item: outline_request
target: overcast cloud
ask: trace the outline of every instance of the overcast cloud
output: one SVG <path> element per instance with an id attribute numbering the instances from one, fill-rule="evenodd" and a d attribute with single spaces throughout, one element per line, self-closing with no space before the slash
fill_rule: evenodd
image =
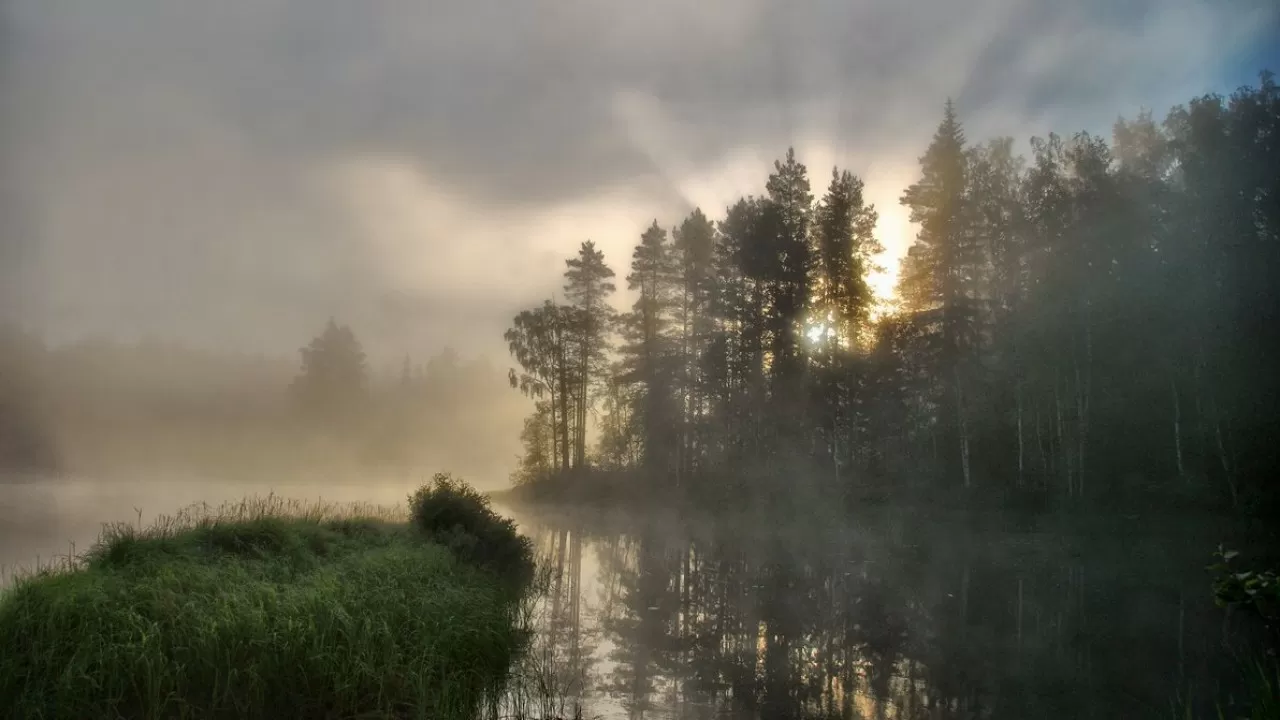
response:
<path id="1" fill-rule="evenodd" d="M 771 162 L 794 144 L 820 193 L 835 162 L 863 176 L 879 209 L 891 268 L 909 234 L 898 199 L 949 95 L 955 98 L 971 139 L 1087 129 L 1107 132 L 1113 118 L 1254 80 L 1258 49 L 1276 41 L 1280 13 L 1274 0 L 925 0 L 647 0 L 468 0 L 401 2 L 337 0 L 10 0 L 4 6 L 0 115 L 4 301 L 7 313 L 59 339 L 94 333 L 171 337 L 204 346 L 290 352 L 334 315 L 350 323 L 375 353 L 424 352 L 445 345 L 501 356 L 501 333 L 516 310 L 559 289 L 563 259 L 588 237 L 596 240 L 621 276 L 637 234 L 654 218 L 669 226 L 696 204 L 716 218 L 736 196 L 760 191 Z"/>

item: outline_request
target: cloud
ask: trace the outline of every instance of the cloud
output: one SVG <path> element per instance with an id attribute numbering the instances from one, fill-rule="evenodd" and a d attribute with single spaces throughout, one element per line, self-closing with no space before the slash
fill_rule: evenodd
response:
<path id="1" fill-rule="evenodd" d="M 819 193 L 834 162 L 864 176 L 881 213 L 890 269 L 909 235 L 898 199 L 949 95 L 955 98 L 972 138 L 1107 128 L 1117 114 L 1178 103 L 1195 94 L 1248 80 L 1256 68 L 1235 68 L 1226 48 L 1258 48 L 1275 32 L 1280 11 L 1269 0 L 1083 0 L 864 1 L 810 0 L 653 0 L 645 4 L 604 0 L 454 0 L 420 3 L 335 0 L 228 0 L 178 4 L 161 0 L 14 0 L 5 7 L 0 206 L 5 218 L 3 273 L 8 311 L 58 337 L 94 332 L 174 336 L 204 345 L 291 350 L 333 313 L 351 322 L 377 351 L 424 351 L 442 344 L 501 354 L 501 330 L 517 308 L 559 289 L 563 259 L 588 237 L 600 243 L 621 277 L 637 234 L 654 218 L 670 226 L 695 204 L 717 217 L 735 196 L 760 191 L 771 161 L 795 144 Z"/>

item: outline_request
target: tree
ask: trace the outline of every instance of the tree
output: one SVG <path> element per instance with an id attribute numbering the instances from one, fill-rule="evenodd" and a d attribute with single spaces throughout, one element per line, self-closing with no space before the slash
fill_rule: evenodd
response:
<path id="1" fill-rule="evenodd" d="M 1024 160 L 1013 152 L 1013 138 L 1003 137 L 972 147 L 967 154 L 966 202 L 971 206 L 974 237 L 981 260 L 977 282 L 976 326 L 983 352 L 969 379 L 971 383 L 969 414 L 973 416 L 975 441 L 981 443 L 984 474 L 1003 476 L 1016 472 L 1015 486 L 1022 487 L 1026 470 L 1026 380 L 1022 362 L 1024 355 L 1017 312 L 1028 290 L 1029 279 L 1026 270 L 1026 241 L 1028 228 L 1023 188 Z"/>
<path id="2" fill-rule="evenodd" d="M 715 226 L 700 209 L 696 208 L 673 233 L 673 249 L 678 270 L 680 291 L 676 307 L 676 322 L 679 328 L 679 363 L 676 389 L 682 415 L 678 465 L 682 473 L 692 471 L 706 440 L 706 422 L 707 407 L 701 370 L 714 329 L 712 306 L 716 287 L 713 263 L 716 239 Z"/>
<path id="3" fill-rule="evenodd" d="M 624 370 L 618 362 L 610 366 L 606 380 L 603 401 L 603 414 L 598 449 L 599 462 L 602 467 L 611 470 L 622 470 L 636 467 L 640 460 L 640 439 L 633 412 L 637 406 L 635 385 L 623 382 Z"/>
<path id="4" fill-rule="evenodd" d="M 303 413 L 313 421 L 325 425 L 346 424 L 365 410 L 368 396 L 368 374 L 365 354 L 360 343 L 351 329 L 330 318 L 323 331 L 301 350 L 301 370 L 291 387 L 293 395 Z"/>
<path id="5" fill-rule="evenodd" d="M 763 250 L 768 244 L 770 210 L 766 200 L 752 197 L 742 199 L 728 208 L 719 228 L 720 241 L 713 254 L 715 285 L 711 306 L 716 329 L 709 346 L 704 372 L 711 387 L 707 392 L 713 400 L 712 414 L 721 430 L 720 455 L 724 461 L 735 464 L 745 460 L 747 451 L 761 451 L 761 430 L 766 398 L 765 368 L 766 308 L 770 258 Z"/>
<path id="6" fill-rule="evenodd" d="M 571 309 L 548 300 L 541 307 L 523 311 L 514 318 L 513 325 L 504 335 L 510 353 L 523 370 L 519 373 L 513 368 L 509 373 L 510 385 L 533 399 L 548 397 L 550 421 L 554 429 L 552 463 L 564 471 L 570 470 L 570 355 Z"/>
<path id="7" fill-rule="evenodd" d="M 815 238 L 818 271 L 816 279 L 816 321 L 826 327 L 822 336 L 828 352 L 857 344 L 870 318 L 875 299 L 867 277 L 875 269 L 873 257 L 884 250 L 873 234 L 879 216 L 874 207 L 864 202 L 864 181 L 850 173 L 833 168 L 831 184 L 816 210 Z"/>
<path id="8" fill-rule="evenodd" d="M 696 478 L 702 499 L 731 498 L 741 490 L 797 496 L 793 479 L 825 465 L 839 487 L 850 482 L 845 467 L 910 487 L 929 477 L 978 497 L 977 477 L 984 493 L 1061 494 L 1074 500 L 1118 497 L 1173 477 L 1185 491 L 1215 493 L 1239 507 L 1280 500 L 1273 477 L 1280 381 L 1271 369 L 1280 358 L 1280 174 L 1280 91 L 1269 74 L 1259 87 L 1195 99 L 1159 125 L 1149 112 L 1115 124 L 1113 143 L 1087 133 L 1033 138 L 1027 163 L 1005 137 L 970 146 L 950 101 L 920 163 L 920 176 L 900 197 L 919 231 L 900 268 L 898 311 L 874 322 L 868 276 L 876 253 L 875 210 L 864 202 L 862 180 L 837 168 L 815 207 L 805 168 L 792 151 L 773 165 L 763 192 L 730 204 L 718 223 L 695 210 L 668 235 L 655 219 L 634 252 L 628 282 L 638 299 L 621 321 L 624 343 L 605 389 L 600 459 L 611 468 L 640 467 L 677 479 Z M 572 346 L 568 389 L 551 406 L 558 419 L 564 394 L 577 404 L 569 425 L 582 429 L 582 399 L 591 407 L 580 346 Z M 554 350 L 544 386 L 560 387 Z"/>
<path id="9" fill-rule="evenodd" d="M 911 209 L 911 220 L 921 226 L 915 242 L 903 263 L 899 289 L 905 308 L 924 319 L 932 315 L 935 328 L 937 395 L 940 416 L 938 423 L 945 452 L 944 473 L 970 486 L 970 443 L 965 395 L 967 364 L 977 346 L 977 280 L 980 270 L 980 252 L 973 233 L 971 209 L 966 202 L 965 136 L 952 103 L 948 101 L 940 124 L 927 151 L 920 159 L 922 178 L 905 190 L 900 202 Z"/>
<path id="10" fill-rule="evenodd" d="M 643 234 L 633 253 L 630 273 L 627 278 L 628 288 L 639 295 L 632 309 L 622 320 L 623 334 L 626 343 L 623 347 L 623 381 L 637 386 L 636 394 L 638 405 L 636 412 L 643 444 L 643 461 L 648 468 L 663 473 L 674 470 L 678 417 L 674 398 L 676 354 L 674 348 L 672 313 L 678 286 L 677 269 L 668 234 L 655 220 Z"/>
<path id="11" fill-rule="evenodd" d="M 776 400 L 791 396 L 803 370 L 801 339 L 804 335 L 811 289 L 812 250 L 809 237 L 813 200 L 805 166 L 797 161 L 794 150 L 789 148 L 784 161 L 775 161 L 775 167 L 766 184 L 771 213 L 772 231 L 768 248 L 770 276 L 770 366 Z"/>
<path id="12" fill-rule="evenodd" d="M 863 378 L 855 376 L 855 353 L 867 331 L 874 299 L 868 280 L 875 254 L 883 249 L 873 235 L 878 213 L 863 199 L 863 181 L 848 172 L 833 168 L 831 182 L 815 213 L 814 243 L 816 248 L 815 299 L 811 322 L 819 331 L 816 350 L 815 405 L 821 408 L 824 417 L 823 428 L 838 484 L 841 464 L 851 464 L 853 448 L 860 439 L 855 434 L 854 395 Z"/>
<path id="13" fill-rule="evenodd" d="M 564 289 L 570 303 L 571 323 L 569 338 L 575 363 L 572 370 L 574 402 L 574 468 L 585 464 L 587 420 L 596 394 L 607 370 L 607 354 L 609 347 L 609 331 L 614 316 L 608 300 L 615 290 L 614 271 L 605 264 L 603 255 L 590 240 L 581 245 L 577 257 L 566 260 L 565 284 Z"/>
<path id="14" fill-rule="evenodd" d="M 556 452 L 556 427 L 552 417 L 552 404 L 546 400 L 536 401 L 534 412 L 525 418 L 520 437 L 524 453 L 519 459 L 517 469 L 513 475 L 514 484 L 521 485 L 536 483 L 548 477 L 556 468 L 554 459 Z"/>

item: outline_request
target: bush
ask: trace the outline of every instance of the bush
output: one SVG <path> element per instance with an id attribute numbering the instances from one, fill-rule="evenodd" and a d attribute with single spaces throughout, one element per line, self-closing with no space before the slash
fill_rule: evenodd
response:
<path id="1" fill-rule="evenodd" d="M 411 523 L 433 541 L 448 547 L 461 559 L 492 571 L 522 588 L 532 579 L 534 567 L 532 542 L 518 533 L 514 521 L 499 514 L 491 508 L 489 499 L 462 481 L 447 473 L 436 473 L 431 483 L 420 488 L 409 497 Z"/>

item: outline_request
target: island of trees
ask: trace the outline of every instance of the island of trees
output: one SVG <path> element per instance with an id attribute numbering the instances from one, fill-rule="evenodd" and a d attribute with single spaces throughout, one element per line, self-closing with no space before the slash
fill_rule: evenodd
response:
<path id="1" fill-rule="evenodd" d="M 510 383 L 536 401 L 523 431 L 524 457 L 514 479 L 527 493 L 618 493 L 730 503 L 741 497 L 778 501 L 810 493 L 859 499 L 888 493 L 1040 502 L 1191 501 L 1241 509 L 1274 509 L 1280 345 L 1280 92 L 1270 72 L 1255 87 L 1195 98 L 1158 121 L 1148 112 L 1115 122 L 1112 142 L 1088 133 L 1031 138 L 1029 158 L 1018 153 L 1011 137 L 973 143 L 950 102 L 920 162 L 920 177 L 901 193 L 919 232 L 901 265 L 896 308 L 879 308 L 868 281 L 880 243 L 874 234 L 878 211 L 865 200 L 863 179 L 836 167 L 818 190 L 793 150 L 776 163 L 760 194 L 739 199 L 715 221 L 698 208 L 670 229 L 655 221 L 643 231 L 621 280 L 591 241 L 566 262 L 562 298 L 518 313 L 505 336 L 516 365 Z M 628 312 L 615 313 L 610 301 L 622 279 L 636 298 Z"/>

